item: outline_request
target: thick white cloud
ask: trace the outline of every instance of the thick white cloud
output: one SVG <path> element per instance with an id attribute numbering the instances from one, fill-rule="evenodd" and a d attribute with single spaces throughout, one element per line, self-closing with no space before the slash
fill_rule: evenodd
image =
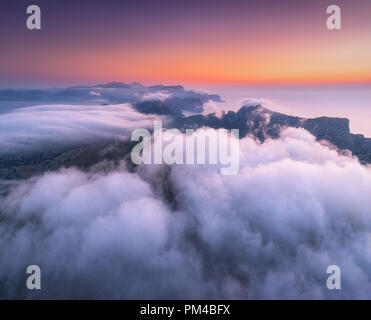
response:
<path id="1" fill-rule="evenodd" d="M 0 254 L 0 296 L 8 298 L 26 297 L 75 298 L 327 298 L 371 298 L 371 169 L 352 158 L 339 155 L 336 151 L 318 143 L 309 133 L 301 129 L 287 129 L 280 139 L 267 141 L 261 144 L 248 137 L 241 140 L 240 172 L 234 176 L 220 176 L 218 168 L 192 165 L 158 166 L 142 165 L 136 173 L 128 173 L 124 167 L 107 174 L 85 173 L 72 169 L 46 174 L 41 177 L 18 183 L 7 196 L 1 197 Z M 43 273 L 43 289 L 39 292 L 24 291 L 25 270 L 28 264 L 39 264 Z M 326 286 L 326 267 L 332 264 L 340 265 L 342 272 L 342 290 L 328 290 Z"/>

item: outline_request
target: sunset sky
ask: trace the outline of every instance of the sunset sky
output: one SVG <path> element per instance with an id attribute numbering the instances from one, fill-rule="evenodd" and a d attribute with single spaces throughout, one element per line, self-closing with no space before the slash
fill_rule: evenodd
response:
<path id="1" fill-rule="evenodd" d="M 371 0 L 326 1 L 320 0 L 303 1 L 293 0 L 195 1 L 91 0 L 87 1 L 51 0 L 24 1 L 2 0 L 0 12 L 0 86 L 53 86 L 69 84 L 94 83 L 106 81 L 139 81 L 144 83 L 221 84 L 294 84 L 371 82 Z M 42 12 L 42 31 L 31 31 L 26 29 L 26 7 L 31 4 L 39 4 Z M 342 10 L 342 30 L 329 31 L 326 27 L 326 7 L 331 4 L 338 4 Z"/>

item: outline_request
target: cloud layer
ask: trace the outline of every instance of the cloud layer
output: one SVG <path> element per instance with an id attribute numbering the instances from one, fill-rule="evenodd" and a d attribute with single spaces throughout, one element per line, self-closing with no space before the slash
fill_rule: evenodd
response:
<path id="1" fill-rule="evenodd" d="M 130 139 L 131 132 L 137 127 L 144 128 L 153 127 L 153 120 L 159 118 L 149 115 L 144 115 L 134 110 L 130 104 L 124 104 L 120 105 L 93 106 L 79 105 L 47 105 L 18 109 L 12 112 L 0 115 L 0 154 L 9 153 L 16 153 L 20 151 L 34 151 L 41 148 L 50 147 L 78 145 L 105 140 L 125 140 Z"/>
<path id="2" fill-rule="evenodd" d="M 317 298 L 371 298 L 371 169 L 352 158 L 339 155 L 336 151 L 316 142 L 314 137 L 302 129 L 286 129 L 280 139 L 266 141 L 262 144 L 249 137 L 241 140 L 240 172 L 234 176 L 220 176 L 218 168 L 192 165 L 156 166 L 139 166 L 137 173 L 128 173 L 124 166 L 109 173 L 85 173 L 72 169 L 51 173 L 25 181 L 15 182 L 9 193 L 1 197 L 0 252 L 0 298 L 7 298 L 208 298 Z M 42 272 L 42 290 L 37 292 L 25 291 L 26 267 L 31 264 L 40 265 Z M 329 291 L 326 286 L 326 267 L 332 264 L 340 265 L 342 272 L 342 290 Z"/>

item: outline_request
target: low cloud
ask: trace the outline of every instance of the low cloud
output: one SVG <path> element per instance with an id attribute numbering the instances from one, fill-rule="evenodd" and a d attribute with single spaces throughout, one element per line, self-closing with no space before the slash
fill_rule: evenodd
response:
<path id="1" fill-rule="evenodd" d="M 91 91 L 89 94 L 93 96 L 101 96 L 101 94 L 100 93 L 95 91 Z"/>
<path id="2" fill-rule="evenodd" d="M 142 114 L 134 110 L 130 104 L 123 104 L 119 105 L 92 106 L 80 105 L 47 105 L 18 109 L 12 112 L 0 115 L 0 154 L 39 150 L 46 147 L 55 147 L 67 145 L 79 145 L 108 139 L 123 140 L 130 139 L 131 132 L 137 127 L 145 128 L 153 126 L 154 119 L 159 119 L 159 117 Z"/>
<path id="3" fill-rule="evenodd" d="M 141 99 L 142 101 L 159 100 L 163 102 L 167 99 L 171 97 L 171 94 L 167 92 L 163 92 L 159 91 L 160 92 L 148 93 L 143 94 L 142 98 Z"/>

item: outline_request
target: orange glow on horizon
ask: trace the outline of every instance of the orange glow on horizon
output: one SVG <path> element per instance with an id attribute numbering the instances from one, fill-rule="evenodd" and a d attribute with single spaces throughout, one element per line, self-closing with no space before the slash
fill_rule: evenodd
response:
<path id="1" fill-rule="evenodd" d="M 368 17 L 371 7 L 371 2 L 364 0 L 356 4 L 343 1 L 343 29 L 334 31 L 328 30 L 326 26 L 326 12 L 321 2 L 287 1 L 285 5 L 272 0 L 270 6 L 246 1 L 232 5 L 227 2 L 221 6 L 198 2 L 192 5 L 184 3 L 184 12 L 179 12 L 176 4 L 166 12 L 167 6 L 155 11 L 151 4 L 146 11 L 133 9 L 134 17 L 124 10 L 119 14 L 115 8 L 120 8 L 120 2 L 115 2 L 113 7 L 108 6 L 101 10 L 99 6 L 83 19 L 78 19 L 81 13 L 73 11 L 61 12 L 51 4 L 44 22 L 47 27 L 40 32 L 29 33 L 24 28 L 14 27 L 12 32 L 4 33 L 2 43 L 7 43 L 2 49 L 0 63 L 0 84 L 7 85 L 10 80 L 51 85 L 74 83 L 101 83 L 115 80 L 126 82 L 136 81 L 149 84 L 157 83 L 248 84 L 296 84 L 371 83 L 371 23 Z M 14 20 L 9 14 L 9 24 Z M 107 21 L 102 16 L 111 17 Z M 63 24 L 66 19 L 71 23 Z"/>

